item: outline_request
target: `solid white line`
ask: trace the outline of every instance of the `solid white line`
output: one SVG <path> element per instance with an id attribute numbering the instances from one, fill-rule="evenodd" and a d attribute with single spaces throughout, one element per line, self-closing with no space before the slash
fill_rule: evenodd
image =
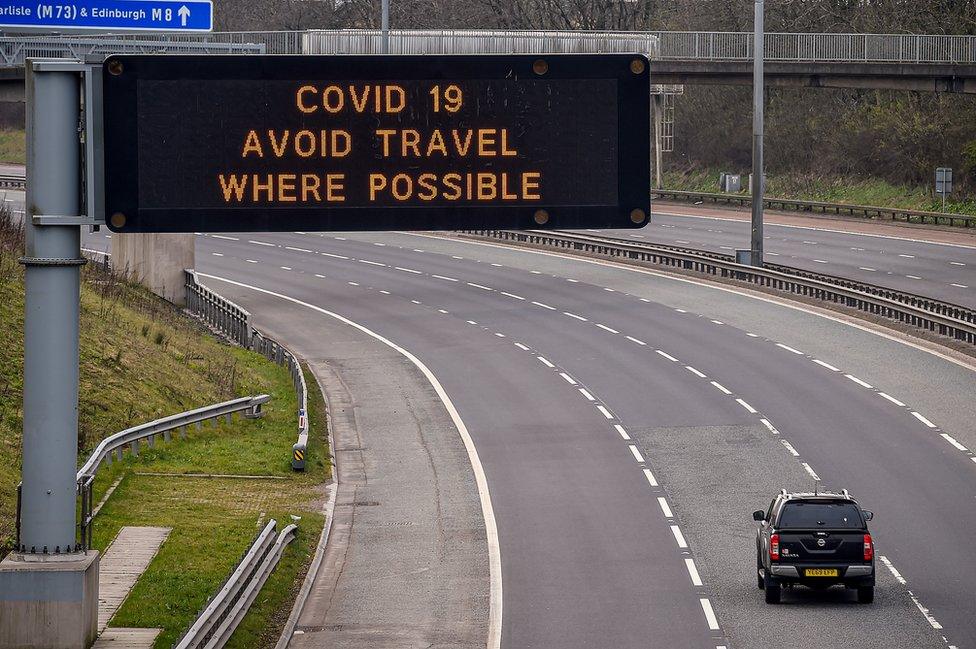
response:
<path id="1" fill-rule="evenodd" d="M 614 427 L 624 440 L 628 441 L 632 439 L 631 438 L 624 428 L 621 425 L 617 424 Z"/>
<path id="2" fill-rule="evenodd" d="M 756 414 L 757 412 L 753 407 L 742 399 L 737 397 L 736 401 L 745 409 L 752 414 Z"/>
<path id="3" fill-rule="evenodd" d="M 644 457 L 643 457 L 638 449 L 635 445 L 629 445 L 630 450 L 637 462 L 644 463 L 645 461 Z"/>
<path id="4" fill-rule="evenodd" d="M 658 487 L 659 485 L 655 477 L 649 469 L 646 468 L 642 470 L 651 487 Z"/>
<path id="5" fill-rule="evenodd" d="M 707 598 L 700 598 L 700 603 L 708 625 L 710 630 L 714 631 L 721 630 L 710 602 Z"/>
<path id="6" fill-rule="evenodd" d="M 568 312 L 563 312 L 563 314 L 567 316 L 584 322 L 588 322 L 588 320 L 584 317 Z"/>
<path id="7" fill-rule="evenodd" d="M 555 307 L 550 306 L 546 304 L 539 302 L 533 301 L 532 304 L 549 310 L 556 310 Z"/>
<path id="8" fill-rule="evenodd" d="M 647 343 L 628 335 L 626 339 L 630 340 L 630 341 L 642 346 L 646 346 Z"/>
<path id="9" fill-rule="evenodd" d="M 365 264 L 377 266 L 386 267 L 387 265 L 383 263 L 367 260 L 363 259 L 359 259 L 358 261 Z"/>
<path id="10" fill-rule="evenodd" d="M 515 342 L 515 346 L 523 350 L 524 351 L 529 351 L 529 347 L 519 342 Z"/>
<path id="11" fill-rule="evenodd" d="M 909 595 L 912 600 L 931 626 L 935 629 L 938 630 L 943 628 L 941 624 L 937 621 L 935 617 L 930 614 L 930 610 L 922 605 L 916 596 L 909 590 Z"/>
<path id="12" fill-rule="evenodd" d="M 673 518 L 674 516 L 672 511 L 664 497 L 658 497 L 659 505 L 663 513 L 666 518 Z"/>
<path id="13" fill-rule="evenodd" d="M 785 350 L 798 355 L 804 355 L 804 352 L 798 350 L 794 348 L 781 343 L 776 343 L 776 347 L 777 346 Z"/>
<path id="14" fill-rule="evenodd" d="M 286 246 L 285 249 L 292 251 L 296 251 L 306 253 L 314 253 L 314 251 L 302 248 L 294 247 L 290 246 Z"/>
<path id="15" fill-rule="evenodd" d="M 591 401 L 591 402 L 596 400 L 587 390 L 583 388 L 579 388 L 579 392 L 589 401 Z"/>
<path id="16" fill-rule="evenodd" d="M 434 278 L 439 279 L 446 281 L 455 282 L 460 281 L 456 279 L 449 277 L 436 274 L 435 274 L 430 275 Z"/>
<path id="17" fill-rule="evenodd" d="M 897 569 L 893 565 L 887 557 L 883 555 L 879 555 L 879 558 L 882 562 L 888 569 L 897 581 L 903 585 L 907 585 L 907 582 Z"/>
<path id="18" fill-rule="evenodd" d="M 347 260 L 349 259 L 349 257 L 341 255 L 324 252 L 323 252 L 318 253 L 324 256 L 340 259 Z"/>
<path id="19" fill-rule="evenodd" d="M 681 531 L 679 526 L 675 525 L 671 525 L 670 528 L 679 547 L 683 549 L 688 548 L 688 545 Z"/>
<path id="20" fill-rule="evenodd" d="M 821 360 L 817 359 L 812 359 L 814 363 L 826 368 L 834 372 L 839 372 L 840 370 L 832 365 Z"/>
<path id="21" fill-rule="evenodd" d="M 569 384 L 574 386 L 578 385 L 576 381 L 570 376 L 564 372 L 561 372 L 560 375 L 563 379 L 567 381 Z"/>
<path id="22" fill-rule="evenodd" d="M 261 241 L 254 240 L 250 240 L 247 242 L 254 244 L 269 247 L 279 247 L 275 244 Z"/>
<path id="23" fill-rule="evenodd" d="M 598 405 L 597 408 L 608 420 L 612 420 L 614 418 L 607 408 L 602 405 Z"/>
<path id="24" fill-rule="evenodd" d="M 554 368 L 554 365 L 545 358 L 542 356 L 537 356 L 537 359 L 545 365 L 550 368 Z"/>
<path id="25" fill-rule="evenodd" d="M 925 417 L 918 412 L 912 411 L 911 414 L 917 419 L 925 425 L 930 428 L 936 428 L 938 427 Z"/>
<path id="26" fill-rule="evenodd" d="M 687 557 L 684 561 L 691 580 L 694 586 L 704 586 L 696 566 L 693 558 Z"/>
<path id="27" fill-rule="evenodd" d="M 610 333 L 615 334 L 619 334 L 619 331 L 602 324 L 597 323 L 596 326 Z"/>
<path id="28" fill-rule="evenodd" d="M 685 370 L 686 369 L 700 378 L 706 378 L 706 375 L 695 368 L 691 366 L 685 366 Z"/>
<path id="29" fill-rule="evenodd" d="M 715 381 L 711 381 L 711 384 L 722 392 L 727 395 L 731 395 L 731 391 L 729 390 L 719 383 Z"/>
<path id="30" fill-rule="evenodd" d="M 906 404 L 891 396 L 883 392 L 877 393 L 882 397 L 896 405 L 900 407 L 906 407 Z"/>
<path id="31" fill-rule="evenodd" d="M 655 350 L 657 354 L 658 354 L 667 359 L 673 362 L 679 362 L 678 359 L 672 356 L 661 350 Z"/>
<path id="32" fill-rule="evenodd" d="M 790 453 L 792 455 L 795 457 L 799 457 L 800 454 L 798 452 L 789 442 L 785 440 L 781 440 L 782 443 Z"/>
<path id="33" fill-rule="evenodd" d="M 423 274 L 419 271 L 402 267 L 395 267 L 395 271 L 396 270 L 413 274 Z"/>
<path id="34" fill-rule="evenodd" d="M 869 389 L 873 389 L 873 386 L 855 376 L 849 374 L 845 374 L 845 377 L 861 386 Z"/>
<path id="35" fill-rule="evenodd" d="M 953 437 L 945 433 L 941 433 L 941 437 L 942 437 L 951 445 L 960 451 L 967 452 L 969 449 L 960 443 Z"/>
<path id="36" fill-rule="evenodd" d="M 239 241 L 240 239 L 236 237 L 227 236 L 223 235 L 214 234 L 210 235 L 210 236 L 214 238 L 235 241 Z"/>
<path id="37" fill-rule="evenodd" d="M 801 464 L 804 468 L 811 476 L 814 480 L 820 480 L 819 476 L 816 473 L 808 463 L 803 462 Z"/>
<path id="38" fill-rule="evenodd" d="M 486 286 L 470 282 L 465 283 L 472 287 L 477 288 L 488 291 L 492 291 L 495 290 L 491 288 Z"/>
<path id="39" fill-rule="evenodd" d="M 436 377 L 426 365 L 410 352 L 370 329 L 338 314 L 292 297 L 265 289 L 213 275 L 197 273 L 203 276 L 273 296 L 313 310 L 351 326 L 395 350 L 412 362 L 424 375 L 432 386 L 448 412 L 466 448 L 475 477 L 486 527 L 486 537 L 489 555 L 490 595 L 489 602 L 489 621 L 487 645 L 490 649 L 499 649 L 501 641 L 503 594 L 499 539 L 487 478 L 477 450 L 466 426 L 449 396 Z"/>
<path id="40" fill-rule="evenodd" d="M 517 295 L 502 291 L 500 294 L 511 298 L 523 301 L 525 300 L 525 298 Z"/>

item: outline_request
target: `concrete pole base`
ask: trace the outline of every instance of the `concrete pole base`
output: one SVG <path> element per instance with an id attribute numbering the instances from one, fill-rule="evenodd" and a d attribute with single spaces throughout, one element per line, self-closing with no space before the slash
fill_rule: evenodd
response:
<path id="1" fill-rule="evenodd" d="M 96 550 L 85 553 L 40 556 L 11 553 L 0 564 L 0 649 L 54 649 L 88 649 L 94 642 L 97 636 L 98 591 L 99 581 L 99 554 Z"/>

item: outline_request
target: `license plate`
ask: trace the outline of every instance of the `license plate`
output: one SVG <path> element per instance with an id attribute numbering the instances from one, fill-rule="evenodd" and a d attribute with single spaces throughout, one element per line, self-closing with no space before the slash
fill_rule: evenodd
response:
<path id="1" fill-rule="evenodd" d="M 805 571 L 805 577 L 839 577 L 839 570 L 831 568 L 830 569 L 824 568 L 807 568 Z"/>

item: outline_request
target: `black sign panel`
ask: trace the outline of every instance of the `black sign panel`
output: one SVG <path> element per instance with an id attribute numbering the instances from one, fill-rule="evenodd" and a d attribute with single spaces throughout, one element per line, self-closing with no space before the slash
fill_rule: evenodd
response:
<path id="1" fill-rule="evenodd" d="M 104 67 L 106 221 L 116 232 L 419 230 L 642 227 L 650 215 L 649 63 L 639 55 L 329 56 L 120 56 L 108 58 Z"/>

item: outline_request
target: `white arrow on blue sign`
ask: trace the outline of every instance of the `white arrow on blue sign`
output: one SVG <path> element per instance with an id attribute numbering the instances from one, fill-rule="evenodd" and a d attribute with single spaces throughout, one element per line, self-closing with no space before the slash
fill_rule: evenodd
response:
<path id="1" fill-rule="evenodd" d="M 35 31 L 65 31 L 70 30 L 119 32 L 124 31 L 154 31 L 207 32 L 213 29 L 213 9 L 211 0 L 66 0 L 62 2 L 50 3 L 43 0 L 5 0 L 0 6 L 0 27 L 14 30 Z"/>

